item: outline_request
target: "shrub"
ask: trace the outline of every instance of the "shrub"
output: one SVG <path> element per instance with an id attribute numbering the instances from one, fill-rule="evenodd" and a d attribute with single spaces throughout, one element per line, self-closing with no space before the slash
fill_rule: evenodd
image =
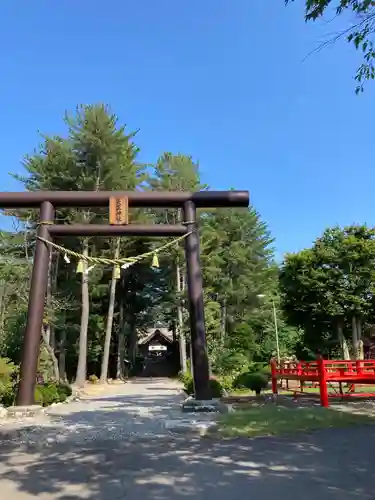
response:
<path id="1" fill-rule="evenodd" d="M 271 377 L 271 368 L 269 364 L 265 365 L 264 365 L 262 369 L 260 371 L 269 378 Z"/>
<path id="2" fill-rule="evenodd" d="M 54 403 L 62 402 L 66 400 L 70 396 L 72 392 L 70 387 L 64 384 L 38 384 L 35 389 L 35 395 L 34 393 L 35 403 L 44 406 L 48 406 Z"/>
<path id="3" fill-rule="evenodd" d="M 37 404 L 44 406 L 48 406 L 54 403 L 60 402 L 59 395 L 56 385 L 42 384 L 44 385 L 37 385 L 35 389 L 34 397 Z"/>
<path id="4" fill-rule="evenodd" d="M 216 380 L 219 380 L 223 389 L 227 392 L 230 392 L 233 388 L 233 384 L 235 377 L 232 375 L 223 375 L 225 376 L 221 376 Z"/>
<path id="5" fill-rule="evenodd" d="M 57 390 L 59 395 L 59 399 L 61 403 L 62 402 L 72 395 L 72 390 L 70 386 L 66 384 L 57 384 Z"/>
<path id="6" fill-rule="evenodd" d="M 5 385 L 7 386 L 0 385 L 0 405 L 2 405 L 6 407 L 11 406 L 14 404 L 16 394 L 15 385 L 11 384 Z"/>
<path id="7" fill-rule="evenodd" d="M 6 406 L 10 406 L 14 403 L 15 395 L 16 383 L 16 379 L 18 371 L 18 367 L 7 358 L 0 358 L 0 404 Z"/>
<path id="8" fill-rule="evenodd" d="M 211 365 L 213 372 L 221 376 L 226 375 L 237 374 L 248 370 L 248 359 L 243 353 L 235 351 L 234 349 L 223 348 L 218 351 L 214 354 Z"/>
<path id="9" fill-rule="evenodd" d="M 262 391 L 268 387 L 268 377 L 266 374 L 259 372 L 255 373 L 247 372 L 238 376 L 234 382 L 234 387 L 239 388 L 246 388 L 254 391 L 258 396 Z"/>
<path id="10" fill-rule="evenodd" d="M 218 398 L 222 396 L 224 391 L 223 387 L 219 380 L 212 378 L 211 378 L 209 382 L 210 387 L 211 397 L 216 398 Z M 184 388 L 185 392 L 189 395 L 193 395 L 194 393 L 194 382 L 192 377 L 185 382 Z"/>
<path id="11" fill-rule="evenodd" d="M 6 380 L 4 379 L 10 380 L 14 374 L 16 374 L 18 370 L 17 366 L 13 363 L 7 358 L 1 358 L 0 356 L 0 380 Z"/>
<path id="12" fill-rule="evenodd" d="M 90 375 L 88 379 L 90 383 L 94 384 L 98 383 L 99 379 L 98 378 L 95 374 L 91 375 Z"/>
<path id="13" fill-rule="evenodd" d="M 189 395 L 195 394 L 194 393 L 194 383 L 193 378 L 191 374 L 185 374 L 184 381 L 183 380 L 184 386 L 184 391 Z"/>
<path id="14" fill-rule="evenodd" d="M 215 379 L 210 379 L 210 385 L 211 397 L 216 398 L 220 398 L 223 394 L 224 390 L 222 385 L 220 381 Z"/>

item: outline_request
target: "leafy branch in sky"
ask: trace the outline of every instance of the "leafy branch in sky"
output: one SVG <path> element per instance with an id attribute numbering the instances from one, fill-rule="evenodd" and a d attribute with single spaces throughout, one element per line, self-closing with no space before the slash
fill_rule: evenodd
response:
<path id="1" fill-rule="evenodd" d="M 329 9 L 332 7 L 336 17 L 342 15 L 346 12 L 351 12 L 354 16 L 354 21 L 345 29 L 339 33 L 333 38 L 322 44 L 320 48 L 335 42 L 344 36 L 348 42 L 354 44 L 355 48 L 363 52 L 363 61 L 357 70 L 355 77 L 357 84 L 356 89 L 357 94 L 364 91 L 364 82 L 375 79 L 375 50 L 373 36 L 375 29 L 375 0 L 305 0 L 305 21 L 315 21 L 328 13 Z M 285 0 L 286 5 L 296 0 Z"/>

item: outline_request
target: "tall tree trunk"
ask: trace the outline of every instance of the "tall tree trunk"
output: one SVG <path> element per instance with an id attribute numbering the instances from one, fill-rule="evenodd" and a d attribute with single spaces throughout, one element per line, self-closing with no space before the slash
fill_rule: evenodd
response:
<path id="1" fill-rule="evenodd" d="M 125 342 L 124 319 L 124 307 L 123 300 L 120 300 L 119 311 L 119 322 L 118 335 L 117 356 L 117 360 L 116 379 L 121 380 L 125 378 L 124 368 L 125 358 Z"/>
<path id="2" fill-rule="evenodd" d="M 6 307 L 5 306 L 6 286 L 5 280 L 1 280 L 0 285 L 0 337 L 2 337 L 4 333 L 4 327 L 5 311 Z"/>
<path id="3" fill-rule="evenodd" d="M 352 345 L 353 355 L 353 359 L 358 359 L 359 341 L 357 329 L 357 319 L 355 315 L 353 315 L 352 318 Z"/>
<path id="4" fill-rule="evenodd" d="M 364 353 L 362 337 L 362 321 L 361 317 L 357 317 L 357 328 L 358 348 L 358 359 L 364 359 Z"/>
<path id="5" fill-rule="evenodd" d="M 60 381 L 60 375 L 59 364 L 55 354 L 54 350 L 50 344 L 50 342 L 46 332 L 44 328 L 42 326 L 42 330 L 41 332 L 43 341 L 50 357 L 53 365 L 54 375 L 56 381 Z"/>
<path id="6" fill-rule="evenodd" d="M 60 255 L 59 251 L 56 255 L 55 263 L 54 268 L 52 273 L 51 294 L 51 305 L 52 303 L 52 299 L 57 289 L 58 274 L 59 268 L 60 259 Z M 55 328 L 54 324 L 50 324 L 50 330 L 49 334 L 50 340 L 50 344 L 53 349 L 56 350 L 56 335 Z M 51 253 L 52 255 L 52 250 Z"/>
<path id="7" fill-rule="evenodd" d="M 222 306 L 221 311 L 221 345 L 224 346 L 225 342 L 226 331 L 227 311 L 227 302 L 226 297 L 224 297 Z"/>
<path id="8" fill-rule="evenodd" d="M 52 344 L 52 330 L 53 330 L 51 318 L 50 317 L 52 313 L 52 298 L 53 300 L 52 285 L 53 281 L 52 276 L 53 254 L 50 250 L 49 257 L 48 278 L 47 282 L 46 305 L 47 314 L 48 316 L 46 324 L 42 328 L 41 332 L 43 341 L 46 349 L 51 360 L 53 366 L 54 376 L 55 380 L 59 381 L 60 377 L 59 364 L 55 353 L 54 346 L 54 341 Z"/>
<path id="9" fill-rule="evenodd" d="M 181 296 L 182 289 L 181 278 L 181 272 L 180 267 L 178 262 L 176 262 L 176 290 L 178 295 L 177 316 L 178 333 L 179 343 L 180 362 L 180 366 L 182 373 L 187 373 L 187 363 L 186 342 L 186 338 L 184 333 L 183 316 L 183 308 Z"/>
<path id="10" fill-rule="evenodd" d="M 81 286 L 81 292 L 82 296 L 81 303 L 82 305 L 79 344 L 79 355 L 76 376 L 76 383 L 79 387 L 83 387 L 86 381 L 87 361 L 87 341 L 88 333 L 89 311 L 89 292 L 87 267 L 87 261 L 83 260 L 83 268 Z M 86 258 L 88 255 L 88 240 L 85 238 L 83 242 L 83 254 Z"/>
<path id="11" fill-rule="evenodd" d="M 133 321 L 129 326 L 129 333 L 128 352 L 129 360 L 131 364 L 132 370 L 134 370 L 136 358 L 137 350 L 137 334 L 135 322 Z"/>
<path id="12" fill-rule="evenodd" d="M 105 383 L 107 379 L 108 374 L 108 370 L 110 349 L 114 311 L 116 290 L 117 279 L 116 278 L 116 269 L 114 265 L 112 272 L 112 276 L 110 292 L 109 304 L 107 318 L 105 339 L 104 346 L 103 356 L 101 368 L 100 382 Z M 120 238 L 118 238 L 116 242 L 115 253 L 115 260 L 119 259 L 120 247 Z"/>
<path id="13" fill-rule="evenodd" d="M 344 360 L 350 360 L 350 355 L 348 345 L 343 333 L 343 325 L 341 320 L 337 325 L 337 332 L 338 340 L 340 344 L 341 353 L 343 361 Z"/>
<path id="14" fill-rule="evenodd" d="M 64 381 L 65 382 L 67 381 L 66 370 L 66 347 L 65 349 L 66 343 L 66 329 L 62 327 L 61 331 L 61 335 L 59 341 L 59 377 L 60 381 Z"/>

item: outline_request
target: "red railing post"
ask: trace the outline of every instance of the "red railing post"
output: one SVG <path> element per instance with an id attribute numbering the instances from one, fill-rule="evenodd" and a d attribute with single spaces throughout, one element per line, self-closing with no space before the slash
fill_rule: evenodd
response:
<path id="1" fill-rule="evenodd" d="M 272 390 L 273 394 L 276 395 L 278 394 L 278 387 L 277 370 L 277 366 L 276 361 L 273 357 L 270 362 L 271 370 Z"/>
<path id="2" fill-rule="evenodd" d="M 326 372 L 324 364 L 323 356 L 319 356 L 317 360 L 317 365 L 319 381 L 320 395 L 321 406 L 326 407 L 330 406 L 329 405 L 328 394 L 327 383 Z"/>
<path id="3" fill-rule="evenodd" d="M 363 369 L 362 360 L 358 360 L 360 359 L 356 360 L 356 372 L 357 376 L 360 375 L 362 375 L 363 371 Z"/>

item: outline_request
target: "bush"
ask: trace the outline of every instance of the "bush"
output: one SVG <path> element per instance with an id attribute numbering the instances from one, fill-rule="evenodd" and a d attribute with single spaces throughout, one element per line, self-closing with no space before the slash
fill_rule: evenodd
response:
<path id="1" fill-rule="evenodd" d="M 7 358 L 1 358 L 0 356 L 0 380 L 6 380 L 4 379 L 10 380 L 14 374 L 18 373 L 18 369 L 16 365 Z"/>
<path id="2" fill-rule="evenodd" d="M 243 353 L 235 351 L 236 350 L 225 348 L 221 348 L 213 357 L 211 364 L 213 372 L 218 375 L 221 376 L 237 374 L 248 370 L 248 359 Z"/>
<path id="3" fill-rule="evenodd" d="M 252 373 L 261 373 L 270 374 L 270 366 L 271 365 L 258 362 L 251 362 L 247 371 L 245 372 Z"/>
<path id="4" fill-rule="evenodd" d="M 234 382 L 234 387 L 239 389 L 242 388 L 246 388 L 254 391 L 258 396 L 262 391 L 268 387 L 268 377 L 266 374 L 259 372 L 255 373 L 247 372 L 238 376 Z"/>
<path id="5" fill-rule="evenodd" d="M 232 375 L 223 375 L 225 376 L 221 376 L 216 380 L 219 380 L 224 391 L 225 390 L 227 392 L 231 392 L 233 388 L 233 384 L 235 377 Z"/>
<path id="6" fill-rule="evenodd" d="M 211 397 L 216 398 L 218 398 L 222 396 L 224 391 L 223 387 L 219 380 L 212 378 L 211 378 L 209 382 L 210 387 Z M 189 395 L 193 395 L 194 393 L 194 382 L 192 376 L 190 376 L 190 378 L 186 380 L 184 387 L 185 392 Z"/>
<path id="7" fill-rule="evenodd" d="M 222 395 L 223 397 L 224 389 L 220 381 L 216 379 L 210 379 L 210 385 L 211 397 L 216 398 L 220 398 Z"/>
<path id="8" fill-rule="evenodd" d="M 70 386 L 65 384 L 57 384 L 57 389 L 59 396 L 60 402 L 62 402 L 72 395 L 72 390 Z"/>
<path id="9" fill-rule="evenodd" d="M 193 383 L 193 379 L 192 375 L 190 371 L 188 371 L 185 373 L 179 372 L 179 380 L 183 383 L 185 392 L 189 393 L 187 389 Z"/>
<path id="10" fill-rule="evenodd" d="M 191 376 L 187 376 L 188 374 L 184 374 L 186 375 L 184 379 L 184 391 L 189 395 L 193 395 L 194 393 L 194 383 L 193 378 L 191 374 L 189 374 Z"/>
<path id="11" fill-rule="evenodd" d="M 35 403 L 44 406 L 48 406 L 54 403 L 62 402 L 66 400 L 72 393 L 71 388 L 64 384 L 38 384 L 35 389 L 34 399 L 35 397 Z"/>
<path id="12" fill-rule="evenodd" d="M 14 402 L 15 397 L 16 381 L 18 370 L 17 366 L 10 361 L 9 359 L 5 358 L 0 358 L 0 404 L 6 406 L 11 406 Z"/>
<path id="13" fill-rule="evenodd" d="M 90 375 L 88 379 L 90 383 L 94 384 L 98 383 L 99 379 L 95 374 L 91 375 Z"/>

